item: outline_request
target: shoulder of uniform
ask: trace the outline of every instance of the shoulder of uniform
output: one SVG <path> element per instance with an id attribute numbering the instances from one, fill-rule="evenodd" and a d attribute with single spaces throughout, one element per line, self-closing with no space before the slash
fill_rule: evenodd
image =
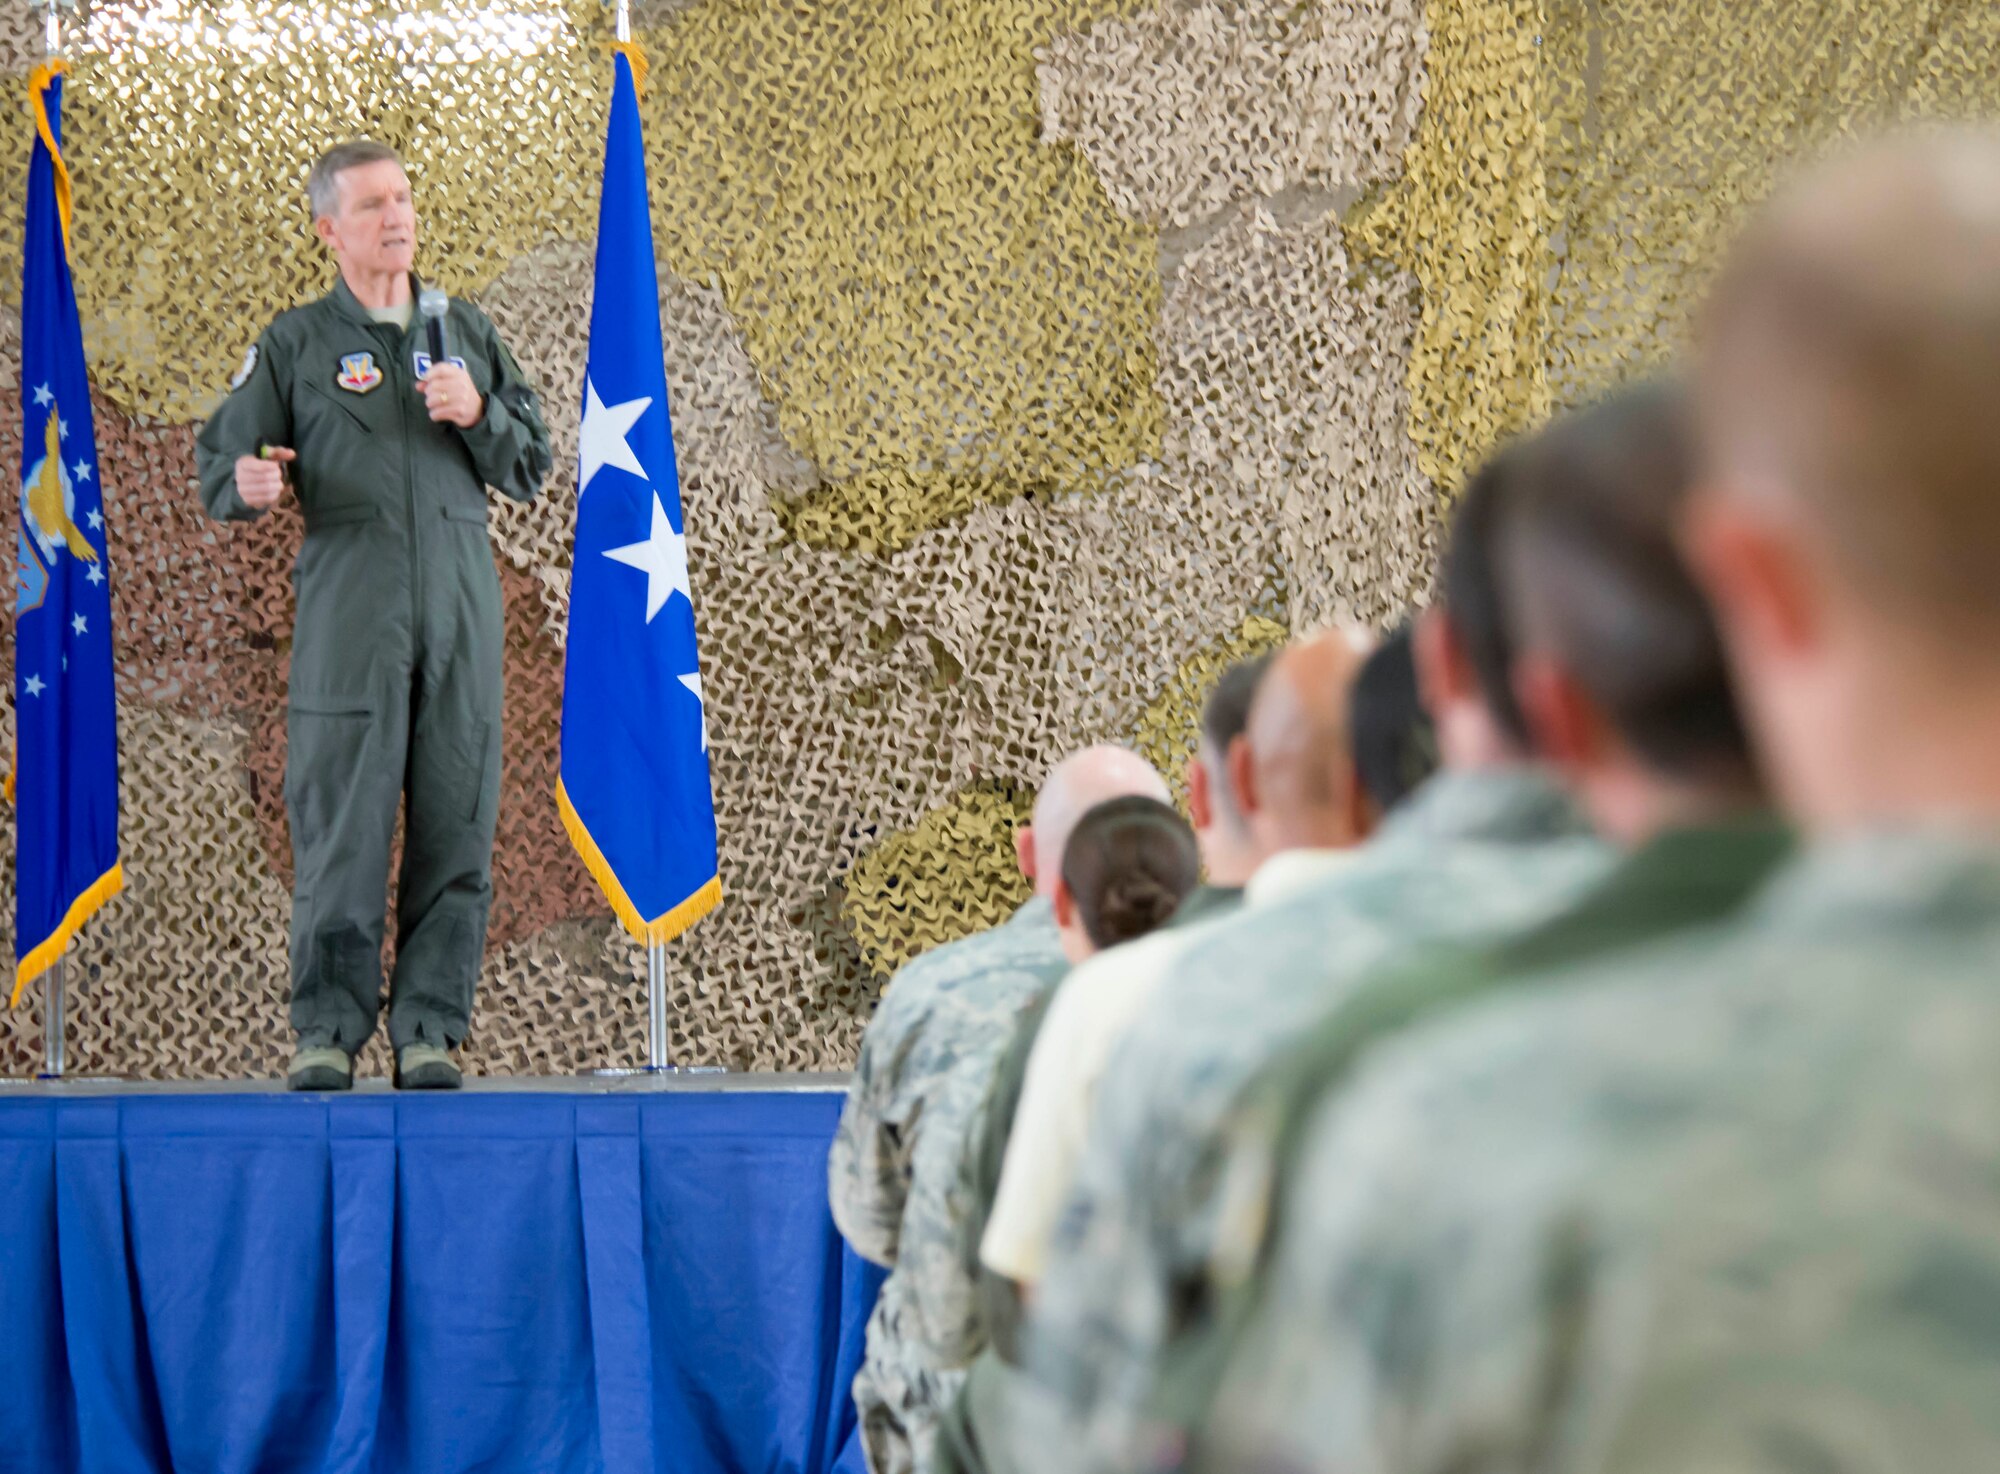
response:
<path id="1" fill-rule="evenodd" d="M 279 314 L 267 325 L 258 342 L 276 347 L 293 345 L 303 341 L 311 334 L 315 322 L 331 310 L 327 303 L 317 301 L 292 308 Z"/>
<path id="2" fill-rule="evenodd" d="M 451 299 L 453 311 L 464 317 L 483 332 L 493 334 L 497 331 L 490 317 L 475 303 L 465 298 L 455 297 Z"/>

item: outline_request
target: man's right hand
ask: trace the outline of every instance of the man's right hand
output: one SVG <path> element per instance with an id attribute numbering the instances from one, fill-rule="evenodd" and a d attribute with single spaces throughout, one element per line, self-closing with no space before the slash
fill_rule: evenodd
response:
<path id="1" fill-rule="evenodd" d="M 284 466 L 296 459 L 296 451 L 283 447 L 265 447 L 261 454 L 240 456 L 235 464 L 235 481 L 238 494 L 246 505 L 257 510 L 265 510 L 278 503 L 284 487 Z"/>

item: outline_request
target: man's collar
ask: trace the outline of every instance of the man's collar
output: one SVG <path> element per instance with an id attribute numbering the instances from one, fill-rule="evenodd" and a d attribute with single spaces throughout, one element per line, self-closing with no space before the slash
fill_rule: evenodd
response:
<path id="1" fill-rule="evenodd" d="M 1538 765 L 1524 763 L 1439 771 L 1388 816 L 1376 838 L 1377 842 L 1433 844 L 1442 841 L 1485 840 L 1524 842 L 1589 835 L 1589 823 L 1551 775 Z"/>
<path id="2" fill-rule="evenodd" d="M 1893 925 L 1940 928 L 1956 924 L 2000 925 L 2000 833 L 1981 825 L 1945 820 L 1889 825 L 1808 844 L 1798 860 L 1771 886 L 1760 912 L 1775 925 L 1826 935 L 1848 928 Z"/>
<path id="3" fill-rule="evenodd" d="M 1245 907 L 1263 907 L 1291 896 L 1351 863 L 1356 850 L 1350 849 L 1299 849 L 1280 852 L 1266 860 L 1252 876 L 1244 889 Z"/>
<path id="4" fill-rule="evenodd" d="M 1046 922 L 1053 925 L 1053 902 L 1048 898 L 1038 894 L 1032 894 L 1003 925 L 1011 926 L 1019 922 L 1033 927 Z"/>
<path id="5" fill-rule="evenodd" d="M 381 325 L 358 300 L 346 281 L 344 275 L 337 274 L 334 286 L 327 298 L 342 315 L 359 325 L 371 327 Z M 414 326 L 417 315 L 415 306 L 424 285 L 415 272 L 408 273 L 410 286 L 411 321 Z"/>

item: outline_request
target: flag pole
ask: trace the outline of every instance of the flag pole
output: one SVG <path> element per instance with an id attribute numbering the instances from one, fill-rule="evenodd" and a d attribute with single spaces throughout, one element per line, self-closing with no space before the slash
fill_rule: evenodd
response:
<path id="1" fill-rule="evenodd" d="M 669 1058 L 669 1031 L 670 1017 L 667 996 L 667 978 L 666 941 L 650 937 L 645 945 L 648 997 L 648 1024 L 646 1073 L 678 1073 Z M 632 38 L 631 9 L 630 0 L 614 0 L 615 38 L 620 43 L 629 43 Z"/>
<path id="2" fill-rule="evenodd" d="M 44 1079 L 61 1080 L 66 1069 L 66 958 L 59 957 L 43 972 Z M 45 0 L 45 53 L 52 60 L 61 54 L 61 36 L 58 0 Z"/>
<path id="3" fill-rule="evenodd" d="M 649 941 L 646 948 L 648 975 L 648 1070 L 657 1073 L 670 1072 L 673 1068 L 668 1057 L 668 1011 L 666 995 L 666 944 L 659 941 Z"/>
<path id="4" fill-rule="evenodd" d="M 648 1047 L 647 1070 L 656 1073 L 672 1072 L 673 1067 L 669 1061 L 668 1034 L 669 1019 L 666 991 L 666 943 L 656 939 L 649 939 L 646 945 L 648 989 Z M 630 0 L 615 0 L 615 35 L 618 42 L 629 43 L 631 39 L 631 17 Z"/>
<path id="5" fill-rule="evenodd" d="M 59 1081 L 64 1076 L 66 1064 L 66 959 L 59 958 L 43 973 L 43 1004 L 44 1068 L 40 1078 Z"/>

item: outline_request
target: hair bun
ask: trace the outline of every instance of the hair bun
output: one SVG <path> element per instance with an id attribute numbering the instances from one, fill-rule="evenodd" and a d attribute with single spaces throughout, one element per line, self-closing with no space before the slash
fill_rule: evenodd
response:
<path id="1" fill-rule="evenodd" d="M 1100 905 L 1099 917 L 1109 945 L 1129 940 L 1150 932 L 1165 922 L 1178 907 L 1180 898 L 1150 874 L 1139 873 L 1115 877 L 1107 883 Z"/>

